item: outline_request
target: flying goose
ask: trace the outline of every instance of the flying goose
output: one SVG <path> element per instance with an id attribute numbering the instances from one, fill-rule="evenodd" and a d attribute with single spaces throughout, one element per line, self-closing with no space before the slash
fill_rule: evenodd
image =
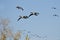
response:
<path id="1" fill-rule="evenodd" d="M 59 17 L 60 16 L 56 14 L 52 15 L 55 16 Z"/>
<path id="2" fill-rule="evenodd" d="M 37 12 L 30 12 L 31 14 L 30 13 L 29 17 L 33 15 L 38 16 L 40 14 Z"/>
<path id="3" fill-rule="evenodd" d="M 52 9 L 56 9 L 56 7 L 52 7 Z"/>
<path id="4" fill-rule="evenodd" d="M 22 7 L 18 6 L 15 8 L 21 9 L 23 12 L 24 9 Z"/>
<path id="5" fill-rule="evenodd" d="M 30 17 L 26 16 L 19 16 L 18 20 L 16 21 L 19 21 L 21 19 L 26 19 Z"/>

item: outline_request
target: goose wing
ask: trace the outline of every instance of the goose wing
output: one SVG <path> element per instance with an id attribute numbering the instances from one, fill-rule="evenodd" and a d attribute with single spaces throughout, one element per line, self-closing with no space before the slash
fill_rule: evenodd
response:
<path id="1" fill-rule="evenodd" d="M 19 21 L 22 17 L 23 16 L 19 16 L 18 20 L 16 21 Z"/>
<path id="2" fill-rule="evenodd" d="M 33 12 L 29 12 L 31 13 L 29 16 L 29 17 L 33 15 Z"/>
<path id="3" fill-rule="evenodd" d="M 21 7 L 17 6 L 16 8 L 21 9 L 22 11 L 25 10 Z"/>

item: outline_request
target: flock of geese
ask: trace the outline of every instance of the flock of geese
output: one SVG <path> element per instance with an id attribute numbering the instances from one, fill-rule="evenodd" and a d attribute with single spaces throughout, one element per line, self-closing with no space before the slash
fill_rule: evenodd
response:
<path id="1" fill-rule="evenodd" d="M 29 12 L 31 13 L 27 16 L 19 16 L 18 20 L 16 21 L 19 21 L 21 19 L 25 19 L 29 18 L 29 17 L 34 15 L 37 16 L 39 15 L 39 12 Z M 22 7 L 18 6 L 15 8 L 20 9 L 23 11 L 24 9 Z"/>
<path id="2" fill-rule="evenodd" d="M 26 19 L 33 15 L 38 16 L 39 14 L 39 12 L 30 12 L 30 15 L 26 16 L 19 16 L 18 20 L 16 21 L 19 21 L 21 19 Z M 16 7 L 16 8 L 21 10 L 24 11 L 24 8 L 23 8 L 19 6 Z M 56 14 L 55 14 L 52 15 L 58 17 L 60 16 Z M 54 8 L 54 10 L 58 8 L 54 7 L 52 7 L 53 10 Z"/>
<path id="3" fill-rule="evenodd" d="M 27 19 L 32 16 L 35 15 L 33 16 L 38 16 L 39 14 L 39 12 L 29 12 L 31 13 L 27 16 L 18 16 L 20 17 L 16 20 L 19 21 L 21 19 Z M 21 6 L 16 6 L 17 9 L 20 10 L 24 11 L 24 8 L 20 7 Z M 56 14 L 55 14 L 52 15 L 58 17 L 60 16 Z M 54 7 L 52 7 L 53 10 L 54 8 L 54 10 L 58 8 Z M 38 35 L 37 35 L 36 36 L 40 38 L 42 37 Z M 33 35 L 33 34 L 32 33 L 32 35 Z M 35 36 L 35 35 L 34 34 L 34 36 Z"/>

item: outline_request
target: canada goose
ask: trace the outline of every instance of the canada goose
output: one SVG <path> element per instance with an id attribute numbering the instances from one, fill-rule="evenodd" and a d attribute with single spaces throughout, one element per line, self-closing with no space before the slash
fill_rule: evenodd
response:
<path id="1" fill-rule="evenodd" d="M 56 7 L 52 7 L 52 9 L 56 9 Z"/>
<path id="2" fill-rule="evenodd" d="M 30 18 L 27 16 L 19 16 L 18 20 L 16 21 L 18 21 L 23 18 L 24 19 Z"/>
<path id="3" fill-rule="evenodd" d="M 56 14 L 52 15 L 55 16 L 59 17 L 60 16 Z"/>
<path id="4" fill-rule="evenodd" d="M 33 15 L 38 16 L 40 14 L 37 12 L 30 12 L 31 14 L 30 13 L 29 17 Z"/>
<path id="5" fill-rule="evenodd" d="M 21 9 L 23 12 L 24 9 L 22 7 L 18 6 L 15 8 Z"/>

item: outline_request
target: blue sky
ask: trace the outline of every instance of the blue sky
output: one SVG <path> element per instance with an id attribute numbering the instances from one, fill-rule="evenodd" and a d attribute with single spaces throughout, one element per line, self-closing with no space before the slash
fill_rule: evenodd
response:
<path id="1" fill-rule="evenodd" d="M 47 36 L 47 40 L 60 40 L 60 30 L 59 32 L 60 28 L 60 17 L 55 17 L 54 18 L 53 14 L 58 14 L 60 16 L 60 7 L 59 3 L 60 5 L 60 0 L 0 0 L 0 18 L 7 18 L 11 21 L 10 24 L 11 27 L 13 31 L 20 30 L 21 29 L 22 30 L 26 29 L 25 30 L 33 32 L 34 34 L 38 34 L 42 36 L 46 36 L 45 35 Z M 29 15 L 31 11 L 35 11 L 40 13 L 39 16 L 35 17 L 37 16 L 32 16 L 28 19 L 24 20 L 26 19 L 21 19 L 18 23 L 17 20 L 19 17 L 19 15 Z M 17 6 L 20 6 L 24 8 L 24 11 L 19 10 L 15 7 Z M 32 39 L 37 40 L 41 40 L 38 38 L 31 38 L 31 40 L 34 40 Z M 52 7 L 56 7 L 56 9 L 52 9 Z M 43 40 L 45 39 L 40 39 Z"/>

